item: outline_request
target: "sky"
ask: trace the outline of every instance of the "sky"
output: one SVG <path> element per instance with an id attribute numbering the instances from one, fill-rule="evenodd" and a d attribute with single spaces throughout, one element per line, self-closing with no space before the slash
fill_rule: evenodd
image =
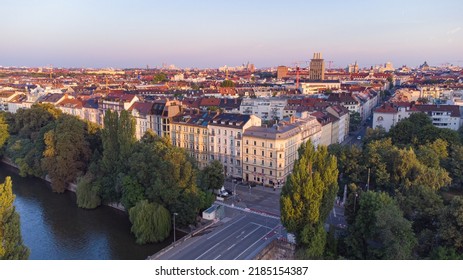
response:
<path id="1" fill-rule="evenodd" d="M 302 65 L 312 58 L 314 52 L 321 52 L 325 61 L 332 61 L 332 67 L 344 67 L 358 60 L 360 67 L 382 64 L 390 60 L 396 68 L 405 65 L 415 67 L 426 61 L 431 65 L 451 64 L 463 66 L 463 1 L 391 0 L 374 1 L 332 0 L 278 0 L 167 0 L 161 1 L 126 0 L 0 0 L 0 66 L 18 66 L 91 67 L 95 68 L 159 67 L 164 63 L 182 67 L 215 68 L 225 65 L 234 66 L 249 62 L 259 68 L 283 65 L 291 66 L 295 61 Z"/>

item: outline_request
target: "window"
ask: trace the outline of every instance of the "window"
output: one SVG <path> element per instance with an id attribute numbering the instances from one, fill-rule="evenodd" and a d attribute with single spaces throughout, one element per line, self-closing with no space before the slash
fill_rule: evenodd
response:
<path id="1" fill-rule="evenodd" d="M 263 161 L 262 159 L 261 164 L 264 165 L 264 160 Z"/>
<path id="2" fill-rule="evenodd" d="M 254 151 L 254 155 L 256 155 L 256 150 L 254 149 L 253 153 Z"/>
<path id="3" fill-rule="evenodd" d="M 262 147 L 264 147 L 264 142 L 262 142 Z"/>
<path id="4" fill-rule="evenodd" d="M 248 154 L 248 148 L 246 148 L 246 154 Z"/>
<path id="5" fill-rule="evenodd" d="M 273 165 L 272 161 L 270 161 L 269 166 L 272 167 Z"/>
<path id="6" fill-rule="evenodd" d="M 272 170 L 270 170 L 269 173 L 269 175 L 273 175 L 272 172 Z"/>
<path id="7" fill-rule="evenodd" d="M 272 152 L 270 152 L 270 158 L 274 157 L 273 156 Z"/>
<path id="8" fill-rule="evenodd" d="M 254 141 L 254 146 L 256 146 L 256 141 Z"/>
<path id="9" fill-rule="evenodd" d="M 271 142 L 270 144 L 270 148 L 273 148 L 273 144 Z"/>
<path id="10" fill-rule="evenodd" d="M 240 141 L 237 141 L 237 146 L 240 147 Z"/>
<path id="11" fill-rule="evenodd" d="M 264 151 L 262 151 L 262 156 L 264 156 Z"/>
<path id="12" fill-rule="evenodd" d="M 282 154 L 280 152 L 279 156 L 280 160 L 282 158 Z"/>
<path id="13" fill-rule="evenodd" d="M 256 167 L 254 167 L 254 172 L 256 172 Z"/>
<path id="14" fill-rule="evenodd" d="M 249 166 L 247 164 L 246 166 L 246 170 L 249 170 Z"/>

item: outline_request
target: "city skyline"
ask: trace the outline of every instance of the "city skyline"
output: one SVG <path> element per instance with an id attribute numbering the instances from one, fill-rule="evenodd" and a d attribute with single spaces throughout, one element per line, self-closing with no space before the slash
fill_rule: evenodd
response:
<path id="1" fill-rule="evenodd" d="M 0 29 L 3 39 L 0 48 L 0 66 L 42 66 L 99 68 L 108 67 L 123 68 L 142 67 L 160 67 L 163 63 L 175 65 L 182 68 L 217 68 L 224 65 L 236 66 L 249 61 L 260 68 L 282 65 L 292 66 L 294 61 L 310 61 L 314 52 L 321 52 L 325 61 L 333 61 L 332 67 L 345 67 L 356 60 L 362 68 L 380 64 L 390 61 L 397 67 L 404 65 L 415 67 L 426 61 L 431 65 L 451 64 L 463 66 L 463 59 L 459 51 L 463 45 L 462 20 L 458 13 L 463 7 L 463 3 L 458 1 L 442 1 L 437 4 L 430 1 L 397 1 L 366 3 L 359 1 L 332 1 L 325 3 L 306 1 L 251 1 L 235 1 L 231 4 L 224 1 L 171 1 L 167 3 L 155 1 L 58 1 L 49 0 L 45 1 L 6 1 L 2 6 L 3 14 L 0 20 Z"/>

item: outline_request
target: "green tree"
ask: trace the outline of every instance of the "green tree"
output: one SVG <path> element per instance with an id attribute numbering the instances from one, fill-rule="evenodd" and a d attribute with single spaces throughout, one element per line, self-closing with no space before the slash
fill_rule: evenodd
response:
<path id="1" fill-rule="evenodd" d="M 294 165 L 293 171 L 282 190 L 281 199 L 281 217 L 283 225 L 291 232 L 295 234 L 297 242 L 301 252 L 299 256 L 305 258 L 321 258 L 324 253 L 326 234 L 323 228 L 323 225 L 333 207 L 334 201 L 338 187 L 337 183 L 338 173 L 336 158 L 328 153 L 326 146 L 319 146 L 317 150 L 309 140 L 299 148 L 299 156 Z"/>
<path id="2" fill-rule="evenodd" d="M 9 137 L 8 126 L 8 124 L 7 124 L 3 113 L 0 113 L 0 156 L 1 154 L 1 150 Z"/>
<path id="3" fill-rule="evenodd" d="M 211 194 L 198 187 L 197 182 L 197 175 L 198 171 L 195 164 L 185 150 L 174 146 L 170 142 L 168 138 L 161 138 L 148 132 L 134 147 L 134 151 L 129 159 L 129 174 L 144 190 L 144 194 L 148 201 L 158 203 L 167 208 L 171 213 L 175 212 L 179 214 L 176 221 L 181 227 L 195 222 L 198 213 L 202 210 L 210 206 L 212 197 Z"/>
<path id="4" fill-rule="evenodd" d="M 440 218 L 439 233 L 443 244 L 455 249 L 459 254 L 463 254 L 463 234 L 462 236 L 463 228 L 463 197 L 457 196 L 452 199 L 450 204 L 443 209 L 442 217 Z"/>
<path id="5" fill-rule="evenodd" d="M 129 209 L 133 207 L 138 202 L 145 199 L 144 190 L 144 188 L 133 178 L 129 176 L 125 176 L 122 181 L 122 195 L 121 202 L 125 209 Z"/>
<path id="6" fill-rule="evenodd" d="M 354 223 L 349 227 L 349 235 L 346 241 L 349 247 L 350 252 L 354 258 L 363 259 L 408 259 L 412 257 L 412 250 L 417 242 L 412 230 L 411 223 L 403 217 L 403 214 L 395 201 L 388 194 L 369 191 L 362 194 L 360 198 L 360 207 L 356 214 Z"/>
<path id="7" fill-rule="evenodd" d="M 373 141 L 380 140 L 386 138 L 387 134 L 385 130 L 382 126 L 380 126 L 373 129 L 368 127 L 366 130 L 366 133 L 364 139 L 364 143 L 368 144 L 369 143 Z"/>
<path id="8" fill-rule="evenodd" d="M 43 169 L 47 172 L 50 177 L 53 191 L 60 193 L 64 191 L 68 183 L 75 182 L 78 176 L 85 174 L 90 158 L 90 148 L 85 136 L 86 132 L 84 123 L 75 117 L 63 114 L 57 120 L 55 128 L 47 132 L 44 136 L 46 148 L 43 154 L 44 157 L 42 161 Z"/>
<path id="9" fill-rule="evenodd" d="M 162 72 L 161 73 L 157 73 L 153 78 L 153 83 L 157 83 L 166 82 L 170 80 L 168 79 L 166 74 Z"/>
<path id="10" fill-rule="evenodd" d="M 417 102 L 421 104 L 429 104 L 430 102 L 430 100 L 426 97 L 421 97 L 417 99 Z"/>
<path id="11" fill-rule="evenodd" d="M 19 174 L 22 176 L 32 175 L 38 177 L 42 177 L 46 174 L 42 168 L 42 159 L 45 148 L 44 137 L 45 133 L 54 128 L 56 118 L 62 113 L 49 104 L 42 104 L 40 105 L 34 105 L 29 109 L 19 109 L 10 123 L 9 126 L 11 136 L 8 142 L 6 152 L 6 156 L 8 157 L 19 166 Z"/>
<path id="12" fill-rule="evenodd" d="M 103 150 L 100 168 L 101 176 L 100 181 L 102 186 L 101 195 L 104 200 L 115 202 L 119 202 L 122 195 L 122 180 L 129 170 L 129 158 L 131 157 L 136 142 L 135 133 L 135 122 L 129 113 L 124 110 L 120 114 L 107 110 L 104 119 L 104 128 L 102 131 L 102 138 Z"/>
<path id="13" fill-rule="evenodd" d="M 349 128 L 350 131 L 355 131 L 359 129 L 361 124 L 362 119 L 361 118 L 360 113 L 356 112 L 354 112 L 349 114 L 350 117 Z"/>
<path id="14" fill-rule="evenodd" d="M 424 132 L 430 129 L 434 131 L 438 129 L 432 125 L 432 121 L 428 115 L 424 113 L 413 113 L 407 118 L 403 119 L 390 129 L 389 134 L 394 144 L 400 144 L 404 145 L 415 144 L 425 144 L 426 142 L 424 138 L 423 139 L 424 134 L 429 134 L 429 132 Z"/>
<path id="15" fill-rule="evenodd" d="M 0 260 L 19 260 L 28 259 L 30 251 L 23 243 L 20 228 L 20 219 L 19 215 L 15 210 L 15 206 L 13 205 L 15 198 L 12 189 L 12 182 L 10 177 L 6 177 L 5 182 L 0 185 Z"/>
<path id="16" fill-rule="evenodd" d="M 234 87 L 235 85 L 233 81 L 229 80 L 224 80 L 221 84 L 220 86 L 223 87 Z"/>
<path id="17" fill-rule="evenodd" d="M 447 247 L 439 246 L 431 253 L 430 258 L 434 260 L 463 260 L 463 254 L 458 254 L 455 249 L 456 248 L 451 248 Z"/>
<path id="18" fill-rule="evenodd" d="M 419 146 L 417 150 L 417 156 L 421 163 L 422 163 L 429 167 L 436 168 L 440 167 L 442 161 L 448 157 L 448 143 L 442 139 L 438 139 L 434 141 L 434 142 Z"/>
<path id="19" fill-rule="evenodd" d="M 78 207 L 88 209 L 93 209 L 101 205 L 101 199 L 99 195 L 100 187 L 93 177 L 92 173 L 87 173 L 84 177 L 79 177 L 77 181 L 76 200 Z"/>
<path id="20" fill-rule="evenodd" d="M 445 159 L 443 165 L 449 173 L 449 174 L 452 179 L 452 187 L 459 189 L 463 189 L 463 146 L 459 145 L 451 145 L 450 150 L 449 156 Z"/>
<path id="21" fill-rule="evenodd" d="M 437 237 L 438 223 L 442 210 L 444 207 L 443 201 L 436 191 L 430 188 L 421 186 L 416 186 L 397 193 L 396 198 L 400 207 L 402 210 L 406 219 L 412 222 L 412 227 L 415 234 L 419 241 L 414 251 L 420 256 L 424 258 L 428 256 L 438 243 Z"/>
<path id="22" fill-rule="evenodd" d="M 219 189 L 223 186 L 225 179 L 222 162 L 215 160 L 214 160 L 207 166 L 201 170 L 198 177 L 199 177 L 199 186 L 200 186 L 205 190 L 210 190 Z"/>
<path id="23" fill-rule="evenodd" d="M 129 210 L 129 217 L 132 224 L 131 230 L 135 235 L 137 244 L 143 244 L 162 241 L 168 237 L 171 230 L 171 220 L 169 211 L 161 205 L 156 203 L 150 203 L 146 200 L 142 200 Z"/>

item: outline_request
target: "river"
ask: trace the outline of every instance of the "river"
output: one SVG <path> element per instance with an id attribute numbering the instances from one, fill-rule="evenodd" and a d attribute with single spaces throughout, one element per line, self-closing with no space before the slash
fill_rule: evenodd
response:
<path id="1" fill-rule="evenodd" d="M 0 182 L 4 182 L 6 176 L 11 176 L 13 181 L 13 191 L 16 196 L 15 203 L 16 211 L 20 214 L 21 230 L 24 243 L 31 251 L 29 259 L 44 260 L 73 260 L 114 259 L 130 260 L 135 259 L 145 259 L 173 242 L 173 235 L 161 243 L 144 245 L 136 245 L 134 235 L 130 232 L 131 224 L 126 213 L 106 206 L 101 206 L 93 210 L 86 210 L 77 207 L 74 193 L 67 191 L 63 194 L 52 193 L 51 188 L 47 182 L 37 178 L 23 178 L 16 174 L 15 169 L 0 162 Z"/>

